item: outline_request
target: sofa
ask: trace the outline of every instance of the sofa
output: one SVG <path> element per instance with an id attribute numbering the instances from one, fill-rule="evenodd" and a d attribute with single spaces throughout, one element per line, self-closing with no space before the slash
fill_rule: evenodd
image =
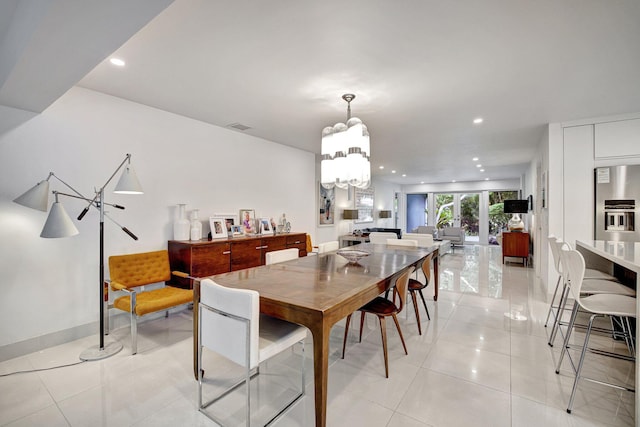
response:
<path id="1" fill-rule="evenodd" d="M 451 241 L 452 246 L 456 245 L 461 246 L 459 245 L 464 245 L 465 241 L 465 230 L 461 227 L 454 227 L 448 226 L 450 227 L 444 227 L 438 230 L 438 237 L 443 240 L 447 240 Z"/>

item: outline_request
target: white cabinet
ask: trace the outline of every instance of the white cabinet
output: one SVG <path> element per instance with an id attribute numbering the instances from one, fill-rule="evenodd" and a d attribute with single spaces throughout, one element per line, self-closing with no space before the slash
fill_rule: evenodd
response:
<path id="1" fill-rule="evenodd" d="M 594 153 L 596 159 L 616 158 L 627 157 L 640 156 L 640 119 L 629 119 L 595 124 L 595 148 Z"/>
<path id="2" fill-rule="evenodd" d="M 593 240 L 594 182 L 593 174 L 594 170 L 594 125 L 584 125 L 582 126 L 568 127 L 563 129 L 563 186 L 564 201 L 563 218 L 563 239 L 574 247 L 576 240 Z"/>

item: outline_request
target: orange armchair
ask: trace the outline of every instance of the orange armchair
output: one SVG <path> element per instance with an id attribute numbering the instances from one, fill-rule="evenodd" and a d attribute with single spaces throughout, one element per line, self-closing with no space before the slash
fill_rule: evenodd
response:
<path id="1" fill-rule="evenodd" d="M 151 252 L 113 256 L 109 257 L 109 265 L 111 280 L 107 282 L 111 292 L 122 292 L 126 295 L 116 297 L 110 307 L 130 313 L 130 319 L 132 343 L 132 354 L 137 354 L 137 323 L 138 317 L 164 310 L 167 317 L 170 308 L 188 304 L 193 302 L 193 290 L 166 286 L 150 290 L 144 290 L 143 286 L 168 281 L 171 277 L 171 273 L 167 249 Z M 172 272 L 176 275 L 184 276 L 184 273 Z M 109 323 L 107 314 L 107 334 L 109 330 Z"/>

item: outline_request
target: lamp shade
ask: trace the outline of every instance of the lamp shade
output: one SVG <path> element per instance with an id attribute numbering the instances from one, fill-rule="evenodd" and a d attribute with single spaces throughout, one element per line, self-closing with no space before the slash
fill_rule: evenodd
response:
<path id="1" fill-rule="evenodd" d="M 343 218 L 346 219 L 358 219 L 358 210 L 352 209 L 345 209 L 343 212 Z"/>
<path id="2" fill-rule="evenodd" d="M 391 218 L 391 211 L 389 210 L 383 210 L 379 211 L 379 218 Z"/>
<path id="3" fill-rule="evenodd" d="M 60 202 L 56 201 L 52 205 L 51 209 L 41 233 L 39 237 L 46 238 L 59 238 L 73 236 L 80 233 L 64 209 Z"/>
<path id="4" fill-rule="evenodd" d="M 13 200 L 14 202 L 27 207 L 40 210 L 46 212 L 48 208 L 49 184 L 49 180 L 43 180 L 17 198 Z"/>
<path id="5" fill-rule="evenodd" d="M 136 174 L 132 166 L 130 164 L 126 166 L 114 191 L 115 193 L 124 194 L 143 194 L 144 192 L 139 182 Z"/>

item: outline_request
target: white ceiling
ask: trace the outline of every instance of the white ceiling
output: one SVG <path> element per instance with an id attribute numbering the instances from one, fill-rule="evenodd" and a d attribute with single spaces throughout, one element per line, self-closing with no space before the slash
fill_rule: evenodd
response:
<path id="1" fill-rule="evenodd" d="M 546 123 L 640 111 L 640 0 L 461 0 L 453 1 L 401 0 L 299 1 L 289 0 L 176 0 L 113 53 L 128 63 L 120 69 L 104 60 L 77 83 L 81 86 L 221 126 L 239 123 L 250 127 L 245 133 L 319 153 L 321 128 L 346 119 L 346 104 L 340 96 L 348 92 L 357 94 L 351 109 L 369 128 L 372 144 L 371 161 L 374 175 L 399 183 L 466 181 L 520 177 L 535 152 Z M 486 172 L 480 173 L 470 158 L 478 156 Z M 144 8 L 155 15 L 161 8 L 149 1 Z M 472 125 L 474 117 L 484 117 L 484 124 Z M 104 26 L 84 25 L 98 30 L 104 34 Z M 78 19 L 71 14 L 60 19 Z M 64 58 L 74 63 L 72 54 Z"/>

